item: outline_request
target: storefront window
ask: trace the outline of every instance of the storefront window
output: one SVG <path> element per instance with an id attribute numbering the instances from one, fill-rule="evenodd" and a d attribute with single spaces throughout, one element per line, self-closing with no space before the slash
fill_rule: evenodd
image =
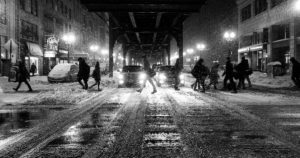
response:
<path id="1" fill-rule="evenodd" d="M 0 46 L 1 55 L 1 59 L 9 59 L 10 57 L 7 50 L 3 48 L 3 46 L 7 41 L 8 38 L 5 36 L 0 36 L 1 48 Z"/>
<path id="2" fill-rule="evenodd" d="M 7 24 L 7 20 L 6 9 L 6 0 L 0 0 L 0 23 L 3 24 Z"/>

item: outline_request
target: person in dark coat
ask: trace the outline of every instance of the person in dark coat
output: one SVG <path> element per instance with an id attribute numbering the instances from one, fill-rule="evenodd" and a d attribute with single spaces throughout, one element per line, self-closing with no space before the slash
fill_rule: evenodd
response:
<path id="1" fill-rule="evenodd" d="M 101 91 L 100 86 L 101 76 L 100 69 L 100 65 L 98 61 L 95 66 L 95 68 L 93 72 L 92 77 L 93 77 L 95 81 L 95 85 L 94 83 L 90 88 L 95 87 L 93 86 L 98 85 L 98 91 Z"/>
<path id="2" fill-rule="evenodd" d="M 19 70 L 17 74 L 18 79 L 18 83 L 19 82 L 17 87 L 16 88 L 12 88 L 16 91 L 18 91 L 18 90 L 20 87 L 23 81 L 28 87 L 30 93 L 31 92 L 33 91 L 28 81 L 29 79 L 30 81 L 30 75 L 26 68 L 24 63 L 21 61 L 20 60 L 18 64 Z"/>
<path id="3" fill-rule="evenodd" d="M 299 88 L 300 88 L 300 64 L 293 56 L 290 60 L 293 65 L 292 68 L 292 73 L 291 78 L 295 85 Z"/>
<path id="4" fill-rule="evenodd" d="M 30 71 L 32 74 L 33 77 L 37 69 L 36 65 L 33 63 L 32 64 L 30 68 Z"/>
<path id="5" fill-rule="evenodd" d="M 155 75 L 155 72 L 152 68 L 151 70 L 150 64 L 147 58 L 147 56 L 144 56 L 144 70 L 146 73 L 146 77 L 141 88 L 138 90 L 136 91 L 141 92 L 142 92 L 143 89 L 146 85 L 146 81 L 150 81 L 149 82 L 152 86 L 153 87 L 153 91 L 152 94 L 156 93 L 157 91 L 156 87 L 152 79 Z"/>
<path id="6" fill-rule="evenodd" d="M 227 59 L 225 70 L 222 76 L 225 76 L 223 86 L 224 86 L 223 89 L 227 89 L 227 83 L 228 79 L 230 81 L 230 85 L 233 90 L 233 93 L 237 93 L 236 84 L 235 86 L 234 77 L 234 68 L 232 62 L 231 64 L 231 60 L 229 56 Z"/>
<path id="7" fill-rule="evenodd" d="M 88 89 L 88 81 L 90 72 L 90 68 L 87 64 L 83 58 L 80 58 L 78 59 L 79 63 L 79 71 L 77 77 L 79 84 L 82 85 L 83 89 Z M 84 82 L 84 86 L 81 81 L 83 80 Z"/>
<path id="8" fill-rule="evenodd" d="M 238 73 L 239 82 L 238 84 L 238 88 L 242 88 L 245 89 L 245 79 L 246 79 L 249 85 L 249 87 L 253 87 L 252 86 L 249 76 L 252 72 L 252 70 L 250 70 L 249 64 L 247 59 L 244 57 L 242 57 L 241 63 L 238 64 L 236 68 L 236 69 Z"/>
<path id="9" fill-rule="evenodd" d="M 218 81 L 220 77 L 218 73 L 219 69 L 219 63 L 214 63 L 212 67 L 209 75 L 210 81 L 209 85 L 208 86 L 209 89 L 211 85 L 213 85 L 215 90 L 217 89 Z"/>
<path id="10" fill-rule="evenodd" d="M 197 86 L 199 91 L 201 86 L 202 86 L 202 91 L 200 92 L 205 92 L 205 80 L 209 74 L 209 69 L 204 65 L 204 61 L 203 59 L 199 59 L 199 60 L 196 64 L 193 70 L 192 71 L 194 77 L 196 77 L 196 81 L 192 86 L 194 90 L 197 90 Z"/>
<path id="11" fill-rule="evenodd" d="M 180 74 L 182 70 L 182 68 L 181 68 L 179 59 L 177 59 L 174 67 L 175 79 L 175 87 L 174 85 L 175 90 L 180 90 L 178 86 L 179 86 L 180 82 Z"/>

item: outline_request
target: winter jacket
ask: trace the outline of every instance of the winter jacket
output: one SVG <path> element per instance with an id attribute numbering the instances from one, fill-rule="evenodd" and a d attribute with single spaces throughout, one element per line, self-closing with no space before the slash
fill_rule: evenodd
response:
<path id="1" fill-rule="evenodd" d="M 209 74 L 209 69 L 205 66 L 201 64 L 196 64 L 192 71 L 192 75 L 196 78 L 206 78 Z"/>
<path id="2" fill-rule="evenodd" d="M 228 77 L 233 77 L 234 75 L 234 68 L 232 63 L 230 62 L 232 61 L 227 61 L 226 64 L 225 70 L 223 74 L 224 77 L 224 75 Z"/>
<path id="3" fill-rule="evenodd" d="M 299 77 L 300 77 L 300 63 L 296 61 L 293 63 L 292 72 L 292 76 Z"/>
<path id="4" fill-rule="evenodd" d="M 218 71 L 218 66 L 214 65 L 211 69 L 209 77 L 212 83 L 218 83 L 219 76 Z"/>
<path id="5" fill-rule="evenodd" d="M 175 75 L 179 75 L 182 70 L 181 66 L 180 66 L 179 62 L 176 62 L 175 66 L 174 67 L 174 71 Z"/>
<path id="6" fill-rule="evenodd" d="M 35 65 L 31 65 L 30 71 L 31 73 L 35 73 L 37 68 L 36 67 Z"/>
<path id="7" fill-rule="evenodd" d="M 100 69 L 95 68 L 93 72 L 92 76 L 96 81 L 100 81 L 101 80 L 101 76 Z"/>
<path id="8" fill-rule="evenodd" d="M 77 76 L 80 78 L 87 79 L 89 78 L 90 72 L 90 67 L 84 62 L 86 61 L 83 61 L 79 63 L 79 71 Z"/>
<path id="9" fill-rule="evenodd" d="M 19 81 L 21 81 L 22 82 L 28 80 L 26 79 L 30 79 L 30 75 L 26 68 L 24 64 L 19 64 L 19 68 L 18 77 Z"/>

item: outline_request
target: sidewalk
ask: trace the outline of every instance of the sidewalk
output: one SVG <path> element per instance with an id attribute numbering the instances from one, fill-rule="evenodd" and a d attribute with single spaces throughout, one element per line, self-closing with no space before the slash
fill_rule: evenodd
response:
<path id="1" fill-rule="evenodd" d="M 36 104 L 40 103 L 49 105 L 64 104 L 74 104 L 87 97 L 93 95 L 98 92 L 95 87 L 87 91 L 82 89 L 82 88 L 77 82 L 65 83 L 50 84 L 47 80 L 47 76 L 35 76 L 30 78 L 30 83 L 33 89 L 33 92 L 27 92 L 28 90 L 27 86 L 23 83 L 20 88 L 18 92 L 16 92 L 12 89 L 17 86 L 18 82 L 8 82 L 8 77 L 0 77 L 0 106 L 7 104 L 17 104 L 27 102 L 31 104 Z M 115 83 L 117 83 L 116 78 L 110 78 L 107 76 L 102 76 L 101 88 L 111 88 L 116 87 Z M 94 79 L 90 77 L 89 81 L 89 85 L 94 84 Z"/>

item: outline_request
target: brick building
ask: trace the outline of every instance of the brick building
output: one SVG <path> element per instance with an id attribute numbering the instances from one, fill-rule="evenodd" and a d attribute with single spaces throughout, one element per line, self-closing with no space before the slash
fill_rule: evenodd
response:
<path id="1" fill-rule="evenodd" d="M 96 56 L 91 54 L 89 47 L 91 44 L 106 45 L 107 28 L 104 14 L 89 13 L 85 7 L 81 5 L 80 0 L 0 0 L 0 39 L 1 45 L 0 74 L 4 75 L 8 75 L 10 63 L 14 64 L 18 58 L 25 61 L 28 69 L 32 63 L 36 64 L 40 75 L 49 73 L 49 67 L 60 62 L 66 62 L 68 50 L 70 50 L 70 54 L 71 60 L 75 60 L 79 57 L 83 57 Z M 12 51 L 12 56 L 16 55 L 16 59 L 10 59 L 10 53 L 3 46 L 9 39 L 13 39 L 19 47 L 17 49 Z M 76 35 L 76 40 L 69 49 L 65 42 L 61 39 L 63 35 L 70 32 Z"/>
<path id="2" fill-rule="evenodd" d="M 290 57 L 296 57 L 299 61 L 300 57 L 300 53 L 298 52 L 299 46 L 300 29 L 298 29 L 300 24 L 299 18 L 300 12 L 297 12 L 294 7 L 297 0 L 237 0 L 239 15 L 239 52 L 239 57 L 245 56 L 250 62 L 252 69 L 265 72 L 269 70 L 267 64 L 270 62 L 279 61 L 284 69 L 288 70 L 290 65 L 289 61 Z"/>

